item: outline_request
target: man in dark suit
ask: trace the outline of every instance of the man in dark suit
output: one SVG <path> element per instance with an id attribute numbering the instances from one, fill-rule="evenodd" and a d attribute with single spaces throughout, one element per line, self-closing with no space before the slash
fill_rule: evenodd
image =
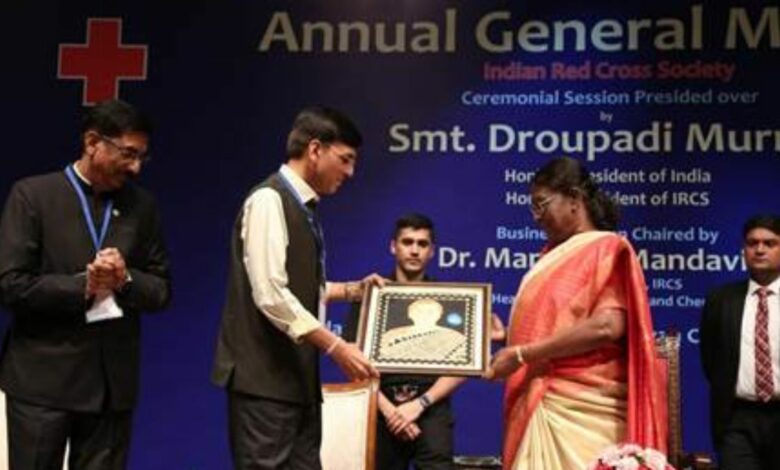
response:
<path id="1" fill-rule="evenodd" d="M 251 190 L 238 214 L 233 228 L 228 287 L 212 374 L 212 382 L 227 389 L 230 443 L 235 469 L 298 469 L 315 470 L 320 468 L 321 416 L 321 394 L 319 370 L 319 350 L 329 355 L 351 380 L 379 376 L 355 345 L 347 344 L 323 325 L 325 301 L 359 299 L 365 282 L 382 282 L 376 274 L 359 282 L 342 283 L 326 282 L 324 238 L 315 207 L 321 197 L 334 194 L 353 173 L 357 158 L 357 151 L 362 139 L 354 124 L 343 114 L 328 108 L 312 107 L 301 111 L 296 118 L 287 141 L 287 161 L 279 171 Z"/>
<path id="2" fill-rule="evenodd" d="M 87 110 L 83 121 L 81 157 L 62 171 L 22 179 L 11 188 L 0 223 L 0 301 L 13 314 L 0 359 L 0 386 L 6 392 L 10 469 L 60 469 L 67 442 L 70 446 L 69 468 L 74 469 L 125 469 L 131 433 L 132 414 L 138 387 L 140 312 L 164 309 L 170 297 L 168 264 L 158 211 L 151 194 L 127 181 L 137 176 L 147 158 L 151 127 L 148 120 L 132 106 L 120 101 L 107 101 Z"/>
<path id="3" fill-rule="evenodd" d="M 712 436 L 720 458 L 720 468 L 727 470 L 777 470 L 780 465 L 780 215 L 763 215 L 750 218 L 743 227 L 744 257 L 750 276 L 749 280 L 728 284 L 713 291 L 708 295 L 701 319 L 700 334 L 700 348 L 703 367 L 710 386 Z"/>

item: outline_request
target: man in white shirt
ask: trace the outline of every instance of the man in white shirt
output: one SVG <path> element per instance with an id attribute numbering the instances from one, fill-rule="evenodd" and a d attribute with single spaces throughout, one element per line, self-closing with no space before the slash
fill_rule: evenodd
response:
<path id="1" fill-rule="evenodd" d="M 347 343 L 323 326 L 325 303 L 330 300 L 354 300 L 360 298 L 365 282 L 382 282 L 375 274 L 360 282 L 342 283 L 325 282 L 325 242 L 315 207 L 321 197 L 334 194 L 353 174 L 362 137 L 356 127 L 346 116 L 332 109 L 313 107 L 302 110 L 296 118 L 287 141 L 287 161 L 279 171 L 251 190 L 236 220 L 232 236 L 230 277 L 212 376 L 212 381 L 228 390 L 230 444 L 235 469 L 321 469 L 319 456 L 321 436 L 320 403 L 319 350 L 330 356 L 351 380 L 378 377 L 378 373 L 354 344 Z"/>
<path id="2" fill-rule="evenodd" d="M 744 257 L 750 276 L 749 280 L 728 284 L 713 291 L 708 295 L 702 315 L 700 330 L 700 349 L 703 368 L 710 385 L 712 435 L 720 460 L 720 469 L 759 470 L 774 470 L 780 468 L 780 215 L 761 215 L 749 219 L 743 228 L 744 246 Z"/>

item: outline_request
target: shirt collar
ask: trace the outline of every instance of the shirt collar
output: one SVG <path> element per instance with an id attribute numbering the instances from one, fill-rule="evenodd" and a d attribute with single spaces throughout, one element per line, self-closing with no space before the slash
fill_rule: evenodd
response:
<path id="1" fill-rule="evenodd" d="M 319 195 L 313 190 L 309 184 L 290 168 L 287 164 L 283 164 L 280 168 L 280 172 L 287 180 L 304 205 L 312 200 L 319 203 Z"/>
<path id="2" fill-rule="evenodd" d="M 773 281 L 773 282 L 766 286 L 767 290 L 772 293 L 776 296 L 780 295 L 780 277 L 779 277 Z M 755 294 L 758 289 L 762 286 L 756 282 L 752 279 L 750 279 L 748 287 L 748 292 L 750 295 Z"/>
<path id="3" fill-rule="evenodd" d="M 72 167 L 76 176 L 77 176 L 79 180 L 87 186 L 91 187 L 91 183 L 81 172 L 76 164 L 73 164 Z"/>
<path id="4" fill-rule="evenodd" d="M 76 180 L 84 192 L 86 194 L 94 197 L 98 199 L 109 199 L 116 198 L 124 188 L 128 186 L 132 182 L 127 182 L 120 188 L 108 191 L 96 192 L 92 184 L 79 170 L 77 166 L 75 164 L 71 165 L 73 172 L 76 176 Z"/>
<path id="5" fill-rule="evenodd" d="M 91 182 L 83 175 L 75 164 L 72 164 L 71 167 L 75 176 L 76 176 L 75 180 L 80 187 L 86 195 L 92 196 L 96 194 L 93 187 Z"/>

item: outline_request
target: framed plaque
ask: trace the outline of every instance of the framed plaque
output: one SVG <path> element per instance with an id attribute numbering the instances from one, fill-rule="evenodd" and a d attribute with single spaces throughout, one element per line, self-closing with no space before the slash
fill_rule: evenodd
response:
<path id="1" fill-rule="evenodd" d="M 384 287 L 370 286 L 365 292 L 362 305 L 358 335 L 358 346 L 380 372 L 445 375 L 482 375 L 489 366 L 491 285 L 482 283 L 447 283 L 425 282 L 421 283 L 388 283 Z"/>

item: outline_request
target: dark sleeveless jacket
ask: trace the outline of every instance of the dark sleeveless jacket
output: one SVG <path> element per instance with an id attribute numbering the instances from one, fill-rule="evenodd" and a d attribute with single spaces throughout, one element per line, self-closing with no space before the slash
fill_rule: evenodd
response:
<path id="1" fill-rule="evenodd" d="M 318 350 L 305 342 L 297 344 L 286 334 L 273 325 L 254 303 L 251 287 L 243 260 L 244 250 L 241 235 L 243 208 L 235 221 L 232 236 L 229 279 L 211 380 L 217 385 L 239 392 L 266 398 L 306 405 L 321 401 Z M 319 255 L 315 237 L 304 210 L 277 173 L 253 189 L 250 194 L 263 187 L 269 187 L 278 192 L 281 198 L 288 234 L 289 243 L 286 253 L 286 269 L 288 276 L 288 287 L 306 309 L 314 314 L 318 311 L 319 287 L 322 280 L 319 268 Z"/>

